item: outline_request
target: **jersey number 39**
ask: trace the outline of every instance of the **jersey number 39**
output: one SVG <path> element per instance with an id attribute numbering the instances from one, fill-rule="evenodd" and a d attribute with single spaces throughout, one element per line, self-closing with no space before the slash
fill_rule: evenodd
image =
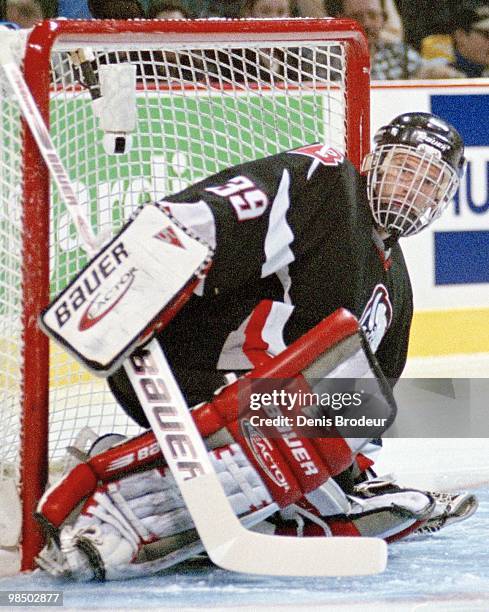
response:
<path id="1" fill-rule="evenodd" d="M 244 176 L 238 176 L 219 186 L 206 188 L 206 191 L 228 199 L 235 211 L 239 221 L 243 221 L 255 218 L 261 216 L 265 211 L 268 205 L 268 197 L 264 192 L 257 188 L 255 184 L 248 178 Z"/>

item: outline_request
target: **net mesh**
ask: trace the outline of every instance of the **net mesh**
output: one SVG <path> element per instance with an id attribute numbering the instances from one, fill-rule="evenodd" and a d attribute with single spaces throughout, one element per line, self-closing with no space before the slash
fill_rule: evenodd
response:
<path id="1" fill-rule="evenodd" d="M 0 461 L 0 478 L 10 475 L 16 466 L 15 459 L 18 453 L 20 416 L 21 380 L 21 310 L 22 306 L 21 291 L 21 176 L 21 127 L 18 107 L 10 98 L 5 83 L 0 83 L 0 100 L 2 115 L 0 126 L 0 259 L 1 263 L 0 272 L 0 364 L 2 456 L 11 461 Z"/>
<path id="2" fill-rule="evenodd" d="M 337 42 L 305 42 L 231 44 L 187 44 L 137 43 L 113 44 L 92 36 L 90 45 L 94 58 L 91 65 L 96 75 L 101 66 L 130 62 L 136 66 L 136 125 L 128 154 L 108 155 L 102 145 L 103 134 L 89 93 L 83 85 L 80 70 L 69 57 L 74 45 L 57 41 L 51 55 L 50 129 L 53 140 L 73 182 L 78 197 L 96 231 L 115 233 L 138 205 L 175 192 L 223 168 L 306 144 L 322 141 L 344 152 L 346 147 L 345 48 Z M 0 84 L 1 99 L 0 140 L 0 243 L 2 266 L 0 273 L 0 380 L 2 399 L 0 470 L 13 472 L 19 460 L 19 417 L 21 409 L 22 351 L 29 350 L 28 338 L 23 346 L 21 323 L 21 269 L 22 175 L 23 154 L 19 111 L 4 85 Z M 52 345 L 50 358 L 49 427 L 50 462 L 54 463 L 62 457 L 78 432 L 88 425 L 97 433 L 117 432 L 132 435 L 139 431 L 115 404 L 104 381 L 93 378 L 57 347 Z M 53 184 L 51 188 L 50 291 L 54 297 L 87 260 L 65 207 Z"/>

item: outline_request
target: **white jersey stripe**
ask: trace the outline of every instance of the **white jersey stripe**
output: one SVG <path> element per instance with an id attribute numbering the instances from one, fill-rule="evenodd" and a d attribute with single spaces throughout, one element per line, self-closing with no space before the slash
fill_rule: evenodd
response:
<path id="1" fill-rule="evenodd" d="M 284 327 L 291 315 L 294 308 L 292 305 L 286 304 L 279 302 L 273 302 L 272 307 L 262 331 L 262 337 L 269 347 L 268 352 L 274 356 L 283 351 L 286 347 L 283 336 Z"/>
<path id="2" fill-rule="evenodd" d="M 276 272 L 289 264 L 296 259 L 289 245 L 294 241 L 294 235 L 286 219 L 286 214 L 290 206 L 290 198 L 289 194 L 290 180 L 290 176 L 289 171 L 285 169 L 270 211 L 269 224 L 264 244 L 265 255 L 266 259 L 262 267 L 261 277 L 264 278 Z"/>
<path id="3" fill-rule="evenodd" d="M 284 294 L 283 299 L 286 304 L 292 304 L 290 295 L 290 291 L 292 283 L 292 281 L 289 270 L 289 266 L 285 266 L 279 270 L 276 274 L 282 285 L 284 290 Z"/>
<path id="4" fill-rule="evenodd" d="M 237 329 L 230 332 L 225 341 L 218 360 L 217 367 L 218 370 L 247 370 L 252 369 L 253 365 L 243 351 L 243 347 L 245 340 L 245 331 L 251 316 L 250 314 L 240 325 Z"/>

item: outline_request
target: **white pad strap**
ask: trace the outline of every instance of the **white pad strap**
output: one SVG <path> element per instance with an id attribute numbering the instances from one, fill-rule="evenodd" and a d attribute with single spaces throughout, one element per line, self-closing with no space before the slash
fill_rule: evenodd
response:
<path id="1" fill-rule="evenodd" d="M 184 504 L 183 499 L 173 477 L 168 469 L 161 470 L 155 469 L 141 474 L 135 474 L 109 486 L 107 494 L 143 540 L 153 537 L 164 537 L 183 530 L 193 528 L 193 524 Z M 237 443 L 210 453 L 211 461 L 233 509 L 238 516 L 273 502 L 271 497 L 257 473 Z"/>
<path id="2" fill-rule="evenodd" d="M 350 503 L 347 497 L 341 488 L 333 479 L 329 479 L 328 481 L 313 491 L 305 495 L 306 499 L 318 509 L 320 515 L 327 516 L 342 514 L 348 514 L 350 510 Z"/>
<path id="3" fill-rule="evenodd" d="M 137 532 L 115 505 L 112 504 L 108 496 L 97 491 L 94 495 L 94 500 L 97 505 L 88 506 L 86 514 L 96 517 L 102 522 L 111 525 L 117 529 L 125 539 L 137 547 L 139 543 L 139 538 Z"/>
<path id="4" fill-rule="evenodd" d="M 128 503 L 118 490 L 115 483 L 111 483 L 108 488 L 108 492 L 112 500 L 118 507 L 123 515 L 142 541 L 149 541 L 152 539 L 152 535 L 146 528 L 143 522 L 139 520 Z"/>

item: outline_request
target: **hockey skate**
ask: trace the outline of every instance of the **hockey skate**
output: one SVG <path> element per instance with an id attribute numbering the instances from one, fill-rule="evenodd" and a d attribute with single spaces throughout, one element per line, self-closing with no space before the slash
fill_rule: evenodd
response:
<path id="1" fill-rule="evenodd" d="M 448 526 L 466 520 L 474 514 L 478 507 L 478 501 L 475 495 L 469 492 L 462 491 L 456 493 L 434 492 L 429 492 L 435 501 L 435 507 L 429 519 L 420 527 L 416 530 L 415 535 L 427 535 L 435 533 Z"/>
<path id="2" fill-rule="evenodd" d="M 426 492 L 434 501 L 434 506 L 429 516 L 413 533 L 413 535 L 426 535 L 435 533 L 448 526 L 465 520 L 472 516 L 478 508 L 478 501 L 475 495 L 466 491 L 447 493 L 449 492 L 443 492 L 430 491 Z M 375 491 L 383 490 L 386 488 L 400 488 L 396 483 L 394 477 L 390 474 L 379 478 L 372 469 L 368 468 L 356 479 L 355 490 L 365 495 L 375 495 Z"/>

